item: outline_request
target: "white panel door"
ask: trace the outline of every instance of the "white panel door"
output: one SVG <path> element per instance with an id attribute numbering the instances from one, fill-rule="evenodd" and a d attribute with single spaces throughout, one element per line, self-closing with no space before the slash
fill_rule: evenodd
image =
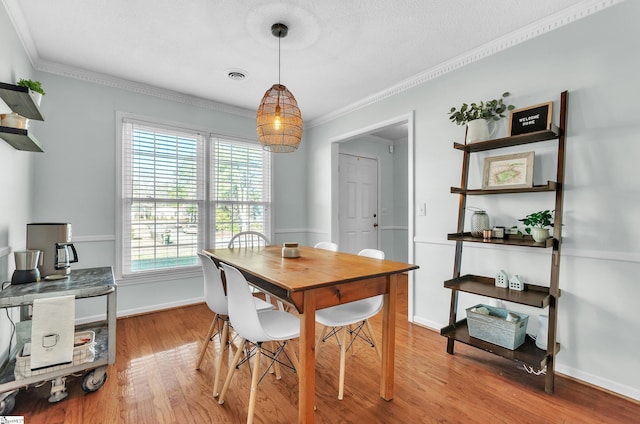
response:
<path id="1" fill-rule="evenodd" d="M 345 154 L 339 154 L 339 161 L 339 241 L 340 252 L 356 253 L 365 248 L 378 248 L 378 238 L 377 199 L 378 167 L 377 160 Z"/>

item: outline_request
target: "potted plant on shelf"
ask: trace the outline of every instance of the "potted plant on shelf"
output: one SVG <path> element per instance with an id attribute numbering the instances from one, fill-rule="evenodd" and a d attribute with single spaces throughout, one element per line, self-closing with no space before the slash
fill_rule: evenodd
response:
<path id="1" fill-rule="evenodd" d="M 36 103 L 39 107 L 42 99 L 42 96 L 46 94 L 42 88 L 41 82 L 28 79 L 20 79 L 16 85 L 28 88 L 33 93 L 31 93 L 35 103 Z"/>
<path id="2" fill-rule="evenodd" d="M 543 242 L 550 237 L 548 227 L 553 227 L 551 211 L 549 210 L 543 210 L 528 215 L 524 218 L 519 220 L 526 226 L 525 231 L 527 234 L 531 234 L 533 238 L 536 242 Z"/>
<path id="3" fill-rule="evenodd" d="M 449 119 L 458 125 L 467 125 L 467 133 L 466 142 L 472 142 L 483 141 L 489 139 L 488 120 L 497 121 L 505 117 L 504 113 L 509 110 L 513 110 L 516 106 L 505 104 L 503 99 L 509 96 L 510 92 L 504 92 L 500 99 L 496 99 L 469 104 L 465 103 L 458 109 L 454 107 L 450 108 Z"/>

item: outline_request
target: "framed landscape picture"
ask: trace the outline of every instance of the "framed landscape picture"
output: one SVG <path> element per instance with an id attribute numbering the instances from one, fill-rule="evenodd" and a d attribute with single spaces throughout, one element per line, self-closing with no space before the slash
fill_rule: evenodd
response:
<path id="1" fill-rule="evenodd" d="M 529 188 L 533 186 L 534 152 L 529 152 L 491 157 L 484 158 L 482 189 Z"/>

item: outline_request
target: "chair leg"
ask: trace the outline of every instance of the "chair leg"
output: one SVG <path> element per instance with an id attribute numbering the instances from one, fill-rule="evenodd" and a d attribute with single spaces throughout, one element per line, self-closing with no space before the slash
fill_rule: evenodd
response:
<path id="1" fill-rule="evenodd" d="M 285 349 L 293 365 L 296 370 L 296 373 L 299 369 L 299 363 L 298 358 L 295 353 L 290 343 L 286 342 L 285 343 Z"/>
<path id="2" fill-rule="evenodd" d="M 355 350 L 354 341 L 355 335 L 354 337 L 354 332 L 351 325 L 349 325 L 348 328 L 350 336 L 350 342 L 349 346 L 350 346 L 352 352 L 352 356 L 355 356 Z"/>
<path id="3" fill-rule="evenodd" d="M 329 327 L 323 326 L 320 336 L 317 341 L 316 343 L 315 350 L 316 356 L 318 352 L 321 345 L 322 341 L 324 338 L 328 328 Z"/>
<path id="4" fill-rule="evenodd" d="M 244 346 L 247 340 L 241 337 L 240 345 L 233 359 L 233 361 L 229 368 L 225 382 L 222 391 L 219 396 L 218 402 L 221 406 L 224 402 L 224 397 L 232 379 L 235 369 L 244 351 Z"/>
<path id="5" fill-rule="evenodd" d="M 255 362 L 253 371 L 252 376 L 250 393 L 249 406 L 247 420 L 247 424 L 252 424 L 255 410 L 255 406 L 257 394 L 257 386 L 260 374 L 260 366 L 261 348 L 262 350 L 261 344 L 259 344 L 255 356 Z"/>
<path id="6" fill-rule="evenodd" d="M 344 387 L 345 372 L 346 360 L 346 338 L 347 328 L 343 327 L 341 331 L 340 354 L 339 388 L 338 399 L 341 400 L 343 399 Z"/>
<path id="7" fill-rule="evenodd" d="M 273 362 L 272 367 L 275 371 L 275 373 L 276 379 L 280 380 L 282 378 L 281 373 L 281 368 L 279 363 L 277 360 Z M 280 348 L 276 342 L 271 342 L 271 348 L 274 353 Z"/>
<path id="8" fill-rule="evenodd" d="M 381 350 L 380 349 L 376 338 L 372 327 L 368 319 L 366 320 L 365 321 L 367 326 L 368 332 L 369 330 L 371 340 L 372 340 L 374 345 L 374 349 L 375 349 L 380 361 L 382 360 Z"/>
<path id="9" fill-rule="evenodd" d="M 224 322 L 218 355 L 216 359 L 216 367 L 214 380 L 213 395 L 214 398 L 218 396 L 219 394 L 218 390 L 222 364 L 223 355 L 228 340 L 229 326 L 229 322 L 227 318 Z"/>
<path id="10" fill-rule="evenodd" d="M 209 342 L 210 342 L 215 330 L 217 322 L 218 314 L 215 314 L 206 338 L 202 347 L 200 353 L 196 366 L 196 369 L 199 370 L 207 349 Z"/>

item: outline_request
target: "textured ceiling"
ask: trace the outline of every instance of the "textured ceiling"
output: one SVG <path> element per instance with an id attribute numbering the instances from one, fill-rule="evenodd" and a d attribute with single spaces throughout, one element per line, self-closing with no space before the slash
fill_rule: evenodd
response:
<path id="1" fill-rule="evenodd" d="M 481 56 L 476 53 L 489 44 L 496 51 L 599 10 L 616 1 L 544 0 L 360 0 L 279 0 L 2 0 L 36 69 L 97 80 L 102 76 L 131 85 L 145 85 L 232 106 L 249 115 L 254 113 L 264 93 L 278 78 L 278 40 L 270 34 L 272 23 L 282 22 L 289 26 L 289 35 L 282 40 L 281 80 L 296 96 L 306 122 L 324 119 L 429 71 L 465 57 Z M 246 80 L 234 81 L 226 77 L 230 70 L 241 70 L 247 74 Z"/>

